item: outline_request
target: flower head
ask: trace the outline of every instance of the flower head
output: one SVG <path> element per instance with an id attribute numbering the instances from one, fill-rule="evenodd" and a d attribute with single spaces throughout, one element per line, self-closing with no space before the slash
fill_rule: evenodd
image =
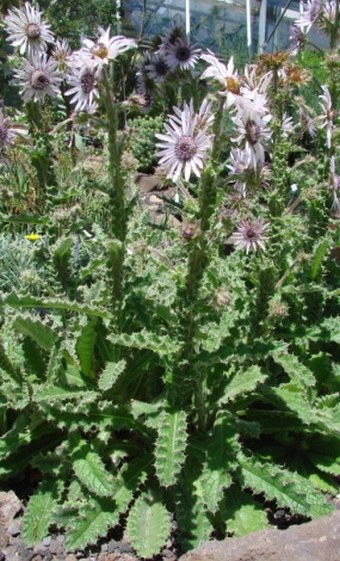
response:
<path id="1" fill-rule="evenodd" d="M 240 223 L 230 240 L 235 244 L 236 249 L 246 250 L 246 255 L 250 251 L 265 250 L 266 232 L 269 226 L 261 217 L 252 222 L 244 219 L 240 221 Z"/>
<path id="2" fill-rule="evenodd" d="M 157 83 L 161 83 L 165 81 L 166 78 L 169 73 L 169 66 L 166 59 L 162 53 L 156 53 L 149 55 L 146 59 L 144 67 L 147 75 L 150 79 Z"/>
<path id="3" fill-rule="evenodd" d="M 210 50 L 207 54 L 203 54 L 200 58 L 210 64 L 201 75 L 201 79 L 212 78 L 221 84 L 223 88 L 219 93 L 227 97 L 227 105 L 230 106 L 234 101 L 234 96 L 240 94 L 241 81 L 236 70 L 235 70 L 233 57 L 230 58 L 227 66 L 220 62 L 214 54 Z"/>
<path id="4" fill-rule="evenodd" d="M 296 25 L 295 25 L 290 28 L 291 34 L 289 37 L 290 43 L 291 41 L 290 47 L 290 51 L 293 56 L 297 55 L 303 47 L 306 41 L 306 36 L 302 29 Z"/>
<path id="5" fill-rule="evenodd" d="M 72 67 L 72 73 L 69 75 L 67 80 L 71 87 L 65 94 L 69 96 L 73 96 L 70 103 L 75 104 L 75 111 L 87 111 L 91 113 L 95 111 L 97 107 L 96 101 L 99 97 L 99 93 L 97 88 L 97 84 L 99 76 L 99 68 L 89 60 L 83 59 L 83 64 L 81 68 Z"/>
<path id="6" fill-rule="evenodd" d="M 300 4 L 300 14 L 299 18 L 295 22 L 295 26 L 299 27 L 306 35 L 313 25 L 320 14 L 322 9 L 322 0 L 303 0 Z"/>
<path id="7" fill-rule="evenodd" d="M 178 68 L 182 70 L 188 70 L 194 67 L 199 59 L 200 51 L 195 45 L 190 43 L 185 39 L 177 38 L 173 43 L 169 43 L 165 50 L 165 59 L 170 69 L 174 70 Z"/>
<path id="8" fill-rule="evenodd" d="M 5 117 L 2 110 L 0 108 L 0 150 L 4 148 L 12 143 L 17 132 L 16 130 L 10 127 L 10 125 L 8 117 Z"/>
<path id="9" fill-rule="evenodd" d="M 45 98 L 48 97 L 55 98 L 59 93 L 59 85 L 61 81 L 61 77 L 57 67 L 57 63 L 50 58 L 49 60 L 46 54 L 40 54 L 32 56 L 30 60 L 24 60 L 22 68 L 16 71 L 16 76 L 18 79 L 21 87 L 20 91 L 23 96 L 24 102 L 28 102 L 30 100 L 37 102 L 44 102 Z"/>
<path id="10" fill-rule="evenodd" d="M 327 85 L 321 86 L 323 93 L 319 97 L 321 101 L 320 103 L 323 113 L 320 117 L 322 123 L 320 128 L 326 128 L 326 133 L 327 137 L 326 144 L 327 148 L 330 149 L 332 144 L 333 131 L 334 127 L 334 123 L 336 114 L 333 108 L 331 95 Z"/>
<path id="11" fill-rule="evenodd" d="M 203 162 L 211 145 L 211 136 L 206 132 L 213 120 L 212 116 L 208 117 L 208 113 L 211 105 L 204 101 L 198 114 L 194 112 L 192 102 L 189 105 L 185 104 L 182 110 L 174 107 L 174 115 L 169 116 L 169 121 L 165 126 L 167 134 L 156 134 L 156 136 L 161 142 L 156 145 L 161 149 L 158 154 L 160 157 L 160 166 L 166 172 L 168 177 L 176 181 L 183 172 L 186 180 L 189 180 L 192 172 L 199 178 L 203 166 Z"/>
<path id="12" fill-rule="evenodd" d="M 66 73 L 71 60 L 71 49 L 67 40 L 63 39 L 61 40 L 57 40 L 53 48 L 51 55 L 53 59 L 57 62 L 58 68 L 59 71 L 64 74 Z"/>
<path id="13" fill-rule="evenodd" d="M 20 9 L 16 8 L 9 10 L 7 16 L 4 18 L 9 41 L 14 47 L 18 47 L 21 54 L 27 53 L 29 56 L 46 51 L 47 43 L 54 43 L 54 38 L 49 24 L 42 20 L 42 13 L 37 6 L 32 6 L 29 2 L 25 2 L 24 6 Z"/>
<path id="14" fill-rule="evenodd" d="M 110 26 L 105 30 L 99 26 L 99 36 L 95 41 L 85 38 L 82 42 L 82 47 L 76 54 L 80 56 L 80 58 L 86 58 L 100 66 L 107 64 L 110 60 L 114 60 L 119 55 L 132 48 L 138 47 L 135 40 L 124 36 L 116 36 L 110 37 Z"/>
<path id="15" fill-rule="evenodd" d="M 265 149 L 271 138 L 271 129 L 267 126 L 272 117 L 269 113 L 265 114 L 265 105 L 257 106 L 256 98 L 252 99 L 246 96 L 238 99 L 237 112 L 232 119 L 237 128 L 238 137 L 231 139 L 247 152 L 250 157 L 252 167 L 256 168 L 264 163 L 265 159 Z"/>

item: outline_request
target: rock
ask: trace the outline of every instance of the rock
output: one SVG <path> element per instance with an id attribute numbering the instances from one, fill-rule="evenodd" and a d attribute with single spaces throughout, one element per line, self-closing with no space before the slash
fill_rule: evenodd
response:
<path id="1" fill-rule="evenodd" d="M 18 512 L 22 510 L 22 503 L 18 498 L 12 490 L 8 492 L 0 492 L 0 523 L 6 527 L 11 523 L 14 517 Z"/>
<path id="2" fill-rule="evenodd" d="M 48 536 L 44 538 L 41 543 L 42 543 L 43 546 L 48 547 L 50 546 L 51 540 L 51 536 Z"/>
<path id="3" fill-rule="evenodd" d="M 11 522 L 10 522 L 8 526 L 7 531 L 10 536 L 14 537 L 18 536 L 21 532 L 21 520 L 15 520 Z"/>
<path id="4" fill-rule="evenodd" d="M 160 178 L 154 175 L 150 175 L 141 173 L 136 173 L 135 177 L 135 181 L 141 193 L 146 193 L 154 190 L 160 186 Z"/>
<path id="5" fill-rule="evenodd" d="M 206 543 L 194 550 L 180 557 L 179 561 L 340 561 L 340 511 L 338 510 L 331 515 L 297 526 L 292 526 L 283 531 L 274 529 L 252 533 L 240 538 L 228 538 L 219 542 L 215 540 Z"/>
<path id="6" fill-rule="evenodd" d="M 72 554 L 67 554 L 64 560 L 65 561 L 77 561 L 77 559 L 75 555 L 71 553 Z"/>
<path id="7" fill-rule="evenodd" d="M 0 525 L 0 549 L 4 549 L 7 545 L 9 540 L 9 536 L 4 526 Z"/>

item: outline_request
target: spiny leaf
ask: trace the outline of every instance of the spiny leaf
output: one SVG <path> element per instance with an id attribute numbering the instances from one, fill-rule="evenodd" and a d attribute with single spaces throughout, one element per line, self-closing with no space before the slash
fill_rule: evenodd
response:
<path id="1" fill-rule="evenodd" d="M 161 484 L 166 487 L 174 484 L 185 460 L 185 451 L 187 440 L 187 426 L 186 413 L 183 411 L 172 412 L 164 411 L 159 418 L 159 426 L 158 435 L 155 446 L 155 454 L 156 460 L 155 465 L 157 476 Z"/>
<path id="2" fill-rule="evenodd" d="M 49 310 L 57 310 L 72 311 L 87 315 L 90 317 L 98 317 L 106 319 L 111 318 L 107 311 L 98 309 L 84 305 L 77 304 L 67 300 L 41 299 L 28 296 L 21 297 L 14 293 L 4 296 L 0 301 L 0 309 L 7 305 L 8 306 L 21 309 L 25 309 L 40 308 Z"/>
<path id="3" fill-rule="evenodd" d="M 44 402 L 65 401 L 75 399 L 77 400 L 86 399 L 87 403 L 91 401 L 95 401 L 98 395 L 97 392 L 81 389 L 59 387 L 57 386 L 47 385 L 38 387 L 34 393 L 33 399 L 37 402 Z"/>
<path id="4" fill-rule="evenodd" d="M 207 444 L 205 444 L 207 458 L 203 465 L 203 469 L 201 474 L 194 484 L 197 495 L 201 497 L 209 512 L 214 514 L 218 510 L 218 506 L 223 497 L 223 491 L 232 484 L 232 478 L 231 474 L 237 465 L 235 459 L 236 455 L 240 448 L 235 430 L 230 417 L 221 415 L 217 419 L 209 437 Z"/>
<path id="5" fill-rule="evenodd" d="M 106 469 L 102 460 L 98 454 L 92 450 L 90 446 L 83 440 L 79 440 L 77 444 L 76 449 L 73 455 L 72 463 L 75 474 L 84 486 L 96 495 L 103 497 L 111 497 L 114 489 L 113 482 L 110 474 Z"/>
<path id="6" fill-rule="evenodd" d="M 290 354 L 284 354 L 278 351 L 274 351 L 272 355 L 276 363 L 278 363 L 285 371 L 291 379 L 292 381 L 304 386 L 314 386 L 316 382 L 315 378 L 312 372 L 301 363 L 294 355 Z"/>
<path id="7" fill-rule="evenodd" d="M 255 500 L 252 496 L 241 491 L 238 486 L 233 486 L 227 491 L 222 508 L 222 514 L 227 523 L 227 531 L 233 533 L 235 537 L 240 537 L 249 533 L 265 529 L 268 525 L 267 516 L 263 509 L 263 506 Z"/>
<path id="8" fill-rule="evenodd" d="M 96 325 L 97 321 L 95 318 L 91 318 L 82 330 L 81 334 L 78 339 L 76 347 L 82 371 L 87 377 L 94 378 L 94 350 L 97 336 L 96 329 Z"/>
<path id="9" fill-rule="evenodd" d="M 161 356 L 175 354 L 179 348 L 179 344 L 167 335 L 157 335 L 156 333 L 150 332 L 143 328 L 140 332 L 129 334 L 125 333 L 117 334 L 112 334 L 107 338 L 112 343 L 126 347 L 140 349 L 148 349 Z"/>
<path id="10" fill-rule="evenodd" d="M 52 350 L 54 346 L 58 339 L 58 335 L 51 328 L 37 320 L 36 322 L 29 318 L 17 317 L 13 323 L 13 327 L 18 331 L 24 335 L 30 337 L 41 347 L 47 351 Z"/>
<path id="11" fill-rule="evenodd" d="M 267 499 L 277 501 L 278 505 L 288 507 L 294 512 L 314 517 L 318 517 L 332 512 L 334 509 L 331 505 L 326 503 L 322 494 L 315 490 L 312 484 L 303 477 L 282 467 L 268 463 L 258 461 L 253 457 L 247 457 L 242 453 L 238 453 L 238 459 L 240 466 L 240 482 L 243 487 L 249 487 L 256 493 L 264 493 Z"/>
<path id="12" fill-rule="evenodd" d="M 32 496 L 26 508 L 23 520 L 23 536 L 27 545 L 33 545 L 40 542 L 47 535 L 49 526 L 53 521 L 53 510 L 57 507 L 58 489 L 57 482 L 45 481 L 40 486 L 36 494 Z"/>
<path id="13" fill-rule="evenodd" d="M 310 269 L 310 275 L 312 279 L 316 278 L 321 268 L 323 259 L 327 253 L 329 247 L 329 243 L 328 240 L 323 240 L 317 245 L 316 249 L 312 258 Z"/>
<path id="14" fill-rule="evenodd" d="M 108 363 L 98 379 L 98 386 L 102 391 L 106 391 L 110 389 L 115 383 L 120 375 L 122 374 L 126 367 L 126 362 L 124 359 L 115 363 L 111 362 Z"/>
<path id="15" fill-rule="evenodd" d="M 127 509 L 134 495 L 140 486 L 145 482 L 149 466 L 152 461 L 151 456 L 143 456 L 126 464 L 125 463 L 119 473 L 115 482 L 115 489 L 113 492 L 112 497 L 114 500 L 120 513 L 124 513 Z"/>
<path id="16" fill-rule="evenodd" d="M 169 515 L 164 505 L 151 499 L 147 496 L 141 495 L 136 501 L 130 511 L 127 522 L 127 533 L 133 546 L 141 557 L 150 558 L 157 554 L 165 543 L 171 531 L 171 523 Z"/>
<path id="17" fill-rule="evenodd" d="M 117 525 L 119 518 L 119 513 L 115 511 L 115 504 L 109 499 L 101 499 L 97 498 L 91 500 L 90 504 L 83 508 L 78 516 L 73 518 L 74 527 L 68 531 L 67 538 L 67 549 L 71 551 L 79 549 L 83 549 L 88 545 L 98 542 L 98 538 L 106 535 L 108 529 Z"/>
<path id="18" fill-rule="evenodd" d="M 264 374 L 258 366 L 254 365 L 246 370 L 236 373 L 232 378 L 227 384 L 224 393 L 223 397 L 220 399 L 219 404 L 224 404 L 230 401 L 235 399 L 238 395 L 243 395 L 254 390 L 258 384 L 263 383 L 266 379 L 268 375 Z"/>

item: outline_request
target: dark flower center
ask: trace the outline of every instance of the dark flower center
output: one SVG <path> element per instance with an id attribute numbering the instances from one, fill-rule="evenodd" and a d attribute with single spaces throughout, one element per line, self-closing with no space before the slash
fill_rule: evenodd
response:
<path id="1" fill-rule="evenodd" d="M 81 78 L 81 85 L 82 89 L 85 94 L 89 94 L 94 88 L 96 80 L 92 72 L 88 71 L 85 71 Z"/>
<path id="2" fill-rule="evenodd" d="M 108 54 L 108 50 L 106 46 L 102 43 L 97 43 L 92 49 L 92 53 L 96 56 L 102 59 L 103 59 L 107 58 Z"/>
<path id="3" fill-rule="evenodd" d="M 0 126 L 0 145 L 4 144 L 7 138 L 8 134 L 8 127 L 4 124 Z"/>
<path id="4" fill-rule="evenodd" d="M 48 76 L 44 71 L 40 70 L 36 70 L 32 73 L 31 78 L 31 86 L 35 89 L 40 91 L 46 89 L 50 84 L 50 80 Z"/>
<path id="5" fill-rule="evenodd" d="M 41 30 L 39 25 L 35 23 L 29 23 L 27 26 L 27 36 L 31 39 L 37 39 L 39 38 L 41 34 Z"/>
<path id="6" fill-rule="evenodd" d="M 157 61 L 154 66 L 155 66 L 155 70 L 158 75 L 162 76 L 166 75 L 168 71 L 168 67 L 165 61 L 160 60 L 162 61 Z"/>
<path id="7" fill-rule="evenodd" d="M 187 161 L 191 159 L 196 154 L 197 150 L 197 145 L 195 141 L 191 136 L 187 135 L 183 135 L 177 142 L 174 149 L 176 155 L 180 160 Z"/>
<path id="8" fill-rule="evenodd" d="M 248 227 L 246 232 L 246 236 L 248 240 L 252 241 L 258 239 L 258 233 L 252 227 Z"/>
<path id="9" fill-rule="evenodd" d="M 187 46 L 182 46 L 182 45 L 176 49 L 176 56 L 177 60 L 181 62 L 185 62 L 189 60 L 191 56 L 191 52 L 189 47 Z"/>
<path id="10" fill-rule="evenodd" d="M 239 95 L 240 93 L 240 86 L 239 82 L 234 78 L 233 77 L 229 77 L 225 78 L 225 79 L 227 90 L 234 94 Z"/>
<path id="11" fill-rule="evenodd" d="M 259 139 L 261 134 L 261 130 L 259 125 L 253 120 L 249 120 L 246 125 L 245 130 L 246 128 L 246 137 L 249 143 L 253 145 L 257 143 Z"/>

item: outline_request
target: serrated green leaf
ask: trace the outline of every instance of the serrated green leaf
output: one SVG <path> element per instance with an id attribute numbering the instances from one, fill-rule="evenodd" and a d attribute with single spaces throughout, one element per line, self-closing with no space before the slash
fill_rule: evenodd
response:
<path id="1" fill-rule="evenodd" d="M 77 341 L 76 347 L 77 353 L 80 363 L 82 372 L 90 378 L 94 378 L 95 373 L 94 370 L 94 350 L 97 337 L 96 326 L 97 321 L 95 318 L 91 318 L 83 328 L 81 333 Z"/>
<path id="2" fill-rule="evenodd" d="M 79 440 L 72 458 L 72 465 L 76 476 L 87 489 L 99 497 L 111 497 L 114 490 L 113 480 L 109 472 L 107 471 L 103 462 L 99 455 L 83 440 Z"/>
<path id="3" fill-rule="evenodd" d="M 218 510 L 218 506 L 223 497 L 224 490 L 228 488 L 232 483 L 232 473 L 236 466 L 236 456 L 240 448 L 234 426 L 229 416 L 219 416 L 216 421 L 206 444 L 203 444 L 206 450 L 206 460 L 201 474 L 194 484 L 197 495 L 200 496 L 208 511 L 214 514 Z"/>
<path id="4" fill-rule="evenodd" d="M 311 387 L 315 385 L 316 381 L 314 376 L 312 372 L 301 363 L 294 355 L 290 354 L 284 354 L 278 351 L 274 351 L 272 355 L 276 363 L 280 365 L 288 375 L 293 382 L 307 386 Z"/>
<path id="5" fill-rule="evenodd" d="M 22 297 L 12 292 L 11 294 L 7 295 L 0 299 L 0 309 L 7 305 L 14 308 L 25 309 L 40 308 L 48 310 L 72 311 L 87 315 L 90 317 L 97 317 L 105 319 L 110 319 L 110 314 L 106 311 L 84 305 L 77 304 L 73 302 L 65 300 L 61 300 L 33 298 L 29 296 Z"/>
<path id="6" fill-rule="evenodd" d="M 91 401 L 95 401 L 98 395 L 97 392 L 81 389 L 77 389 L 67 388 L 49 385 L 38 387 L 34 393 L 33 398 L 35 402 L 48 402 L 74 400 L 74 399 L 79 400 L 86 398 L 87 404 Z"/>
<path id="7" fill-rule="evenodd" d="M 282 467 L 269 463 L 261 462 L 252 457 L 247 457 L 242 453 L 238 453 L 238 459 L 240 466 L 240 470 L 239 479 L 242 486 L 251 488 L 256 493 L 264 493 L 267 499 L 277 501 L 278 505 L 288 507 L 294 512 L 314 517 L 318 517 L 332 512 L 334 509 L 331 505 L 326 503 L 324 498 L 307 479 Z"/>
<path id="8" fill-rule="evenodd" d="M 106 367 L 100 375 L 98 381 L 98 386 L 102 391 L 106 391 L 112 388 L 118 378 L 124 371 L 126 367 L 126 362 L 124 359 L 115 363 L 111 362 L 107 363 Z"/>
<path id="9" fill-rule="evenodd" d="M 136 501 L 129 513 L 126 529 L 129 539 L 140 557 L 150 558 L 159 553 L 162 547 L 165 543 L 171 531 L 171 523 L 169 514 L 163 504 L 155 501 L 142 494 Z"/>
<path id="10" fill-rule="evenodd" d="M 314 254 L 312 258 L 310 269 L 310 275 L 312 279 L 316 278 L 321 269 L 322 263 L 323 260 L 326 255 L 329 248 L 329 244 L 328 240 L 322 240 L 317 246 L 314 252 Z"/>
<path id="11" fill-rule="evenodd" d="M 91 499 L 91 503 L 85 507 L 81 509 L 80 516 L 73 517 L 73 521 L 74 527 L 68 531 L 66 544 L 69 551 L 73 551 L 79 549 L 84 549 L 87 545 L 96 543 L 100 537 L 105 536 L 109 528 L 113 527 L 118 524 L 119 518 L 119 513 L 115 511 L 115 506 L 112 500 L 106 499 L 97 499 Z"/>
<path id="12" fill-rule="evenodd" d="M 27 545 L 33 545 L 39 543 L 47 535 L 50 524 L 53 522 L 53 510 L 57 507 L 58 487 L 56 482 L 46 481 L 41 484 L 38 490 L 29 501 L 24 514 L 22 528 L 23 537 Z"/>
<path id="13" fill-rule="evenodd" d="M 266 379 L 268 375 L 264 374 L 258 366 L 254 365 L 246 370 L 236 373 L 232 378 L 227 384 L 224 393 L 223 397 L 220 399 L 219 404 L 224 404 L 235 399 L 238 395 L 243 395 L 254 390 L 258 384 L 263 383 Z"/>
<path id="14" fill-rule="evenodd" d="M 34 321 L 29 318 L 25 317 L 26 318 L 17 317 L 13 323 L 14 329 L 22 334 L 27 336 L 33 339 L 39 346 L 48 351 L 52 349 L 58 339 L 58 335 L 49 327 L 38 320 Z"/>
<path id="15" fill-rule="evenodd" d="M 332 341 L 340 345 L 340 324 L 339 317 L 330 317 L 323 321 L 320 327 L 321 333 L 323 339 L 328 341 Z M 326 336 L 327 333 L 327 338 Z"/>
<path id="16" fill-rule="evenodd" d="M 240 537 L 249 533 L 265 529 L 268 525 L 268 521 L 267 516 L 263 509 L 263 505 L 259 503 L 250 495 L 245 493 L 237 486 L 232 486 L 226 493 L 224 500 L 224 508 L 222 508 L 222 514 L 227 523 L 227 531 L 232 533 L 236 537 Z"/>
<path id="17" fill-rule="evenodd" d="M 114 344 L 126 347 L 140 349 L 148 349 L 161 356 L 172 355 L 176 353 L 179 349 L 179 344 L 169 336 L 165 335 L 157 335 L 156 333 L 150 332 L 143 328 L 140 332 L 129 334 L 125 333 L 117 334 L 111 334 L 107 339 Z"/>
<path id="18" fill-rule="evenodd" d="M 186 413 L 183 411 L 172 412 L 164 411 L 159 417 L 159 424 L 158 435 L 155 446 L 155 465 L 157 476 L 161 484 L 166 487 L 175 484 L 178 475 L 185 460 L 185 450 L 187 442 L 187 426 Z"/>

